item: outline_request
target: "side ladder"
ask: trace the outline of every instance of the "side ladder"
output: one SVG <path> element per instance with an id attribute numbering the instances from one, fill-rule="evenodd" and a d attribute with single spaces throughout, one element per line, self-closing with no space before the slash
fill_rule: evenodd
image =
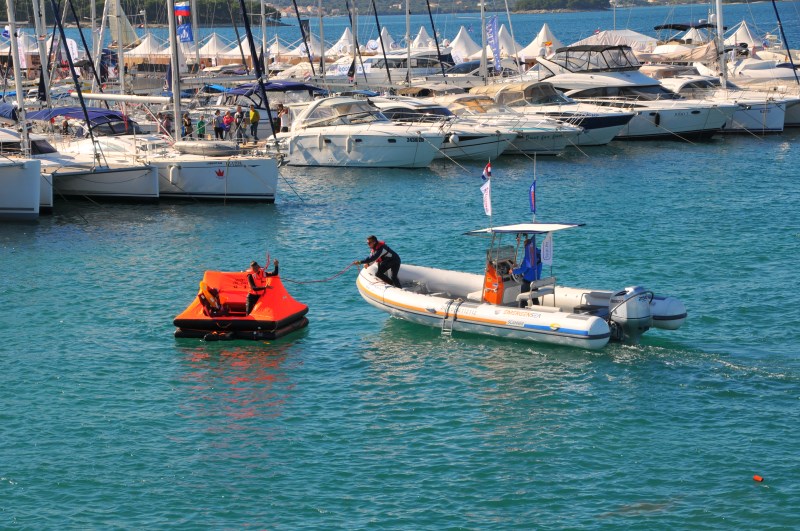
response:
<path id="1" fill-rule="evenodd" d="M 442 323 L 441 332 L 443 337 L 451 337 L 453 332 L 454 323 L 457 317 L 457 310 L 464 301 L 463 299 L 456 299 L 454 300 L 450 300 L 445 308 Z M 452 308 L 452 312 L 450 312 L 451 306 Z"/>

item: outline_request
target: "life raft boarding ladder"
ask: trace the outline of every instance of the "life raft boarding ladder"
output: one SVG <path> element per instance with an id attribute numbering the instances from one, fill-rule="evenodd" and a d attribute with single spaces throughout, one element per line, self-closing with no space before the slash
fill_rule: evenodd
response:
<path id="1" fill-rule="evenodd" d="M 446 337 L 452 337 L 454 322 L 457 316 L 457 312 L 460 306 L 465 300 L 458 298 L 460 299 L 451 299 L 445 307 L 441 331 L 442 335 Z M 449 312 L 452 306 L 452 314 Z M 455 306 L 453 307 L 454 302 Z"/>

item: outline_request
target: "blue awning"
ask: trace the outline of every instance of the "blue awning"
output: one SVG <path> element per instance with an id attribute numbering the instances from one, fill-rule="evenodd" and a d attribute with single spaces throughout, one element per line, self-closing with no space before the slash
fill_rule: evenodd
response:
<path id="1" fill-rule="evenodd" d="M 54 118 L 59 117 L 63 117 L 81 120 L 86 118 L 81 107 L 77 106 L 75 107 L 59 107 L 52 109 L 45 109 L 33 112 L 27 114 L 27 118 L 31 120 L 49 121 Z M 93 107 L 88 107 L 87 111 L 90 123 L 96 125 L 125 120 L 123 114 L 119 111 Z"/>

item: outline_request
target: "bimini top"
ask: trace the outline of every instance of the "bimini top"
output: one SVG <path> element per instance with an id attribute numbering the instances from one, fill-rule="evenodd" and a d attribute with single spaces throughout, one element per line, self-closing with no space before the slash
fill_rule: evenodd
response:
<path id="1" fill-rule="evenodd" d="M 576 224 L 542 223 L 522 223 L 518 224 L 494 227 L 470 231 L 464 234 L 469 235 L 496 234 L 543 234 L 556 231 L 584 226 L 584 223 Z"/>

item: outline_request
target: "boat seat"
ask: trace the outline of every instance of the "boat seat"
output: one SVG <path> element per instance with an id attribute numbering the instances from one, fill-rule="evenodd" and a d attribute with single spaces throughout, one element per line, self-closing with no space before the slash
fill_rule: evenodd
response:
<path id="1" fill-rule="evenodd" d="M 531 282 L 530 286 L 532 291 L 520 293 L 515 300 L 521 302 L 533 299 L 537 299 L 549 295 L 554 295 L 555 285 L 556 280 L 555 277 L 548 277 Z"/>
<path id="2" fill-rule="evenodd" d="M 604 318 L 608 317 L 609 311 L 609 306 L 593 305 L 587 305 L 580 305 L 573 308 L 573 313 L 578 314 L 588 315 L 592 315 Z"/>
<path id="3" fill-rule="evenodd" d="M 468 301 L 478 302 L 482 302 L 483 289 L 468 293 L 466 297 Z"/>

